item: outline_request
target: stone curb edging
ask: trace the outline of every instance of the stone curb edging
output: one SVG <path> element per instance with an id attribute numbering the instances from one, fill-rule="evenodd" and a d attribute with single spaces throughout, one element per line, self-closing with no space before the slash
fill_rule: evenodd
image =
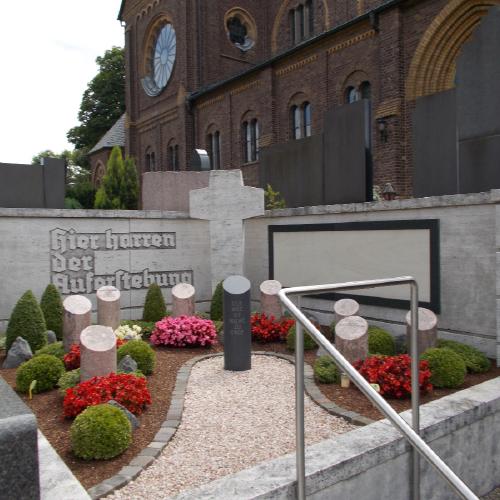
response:
<path id="1" fill-rule="evenodd" d="M 105 480 L 88 490 L 88 494 L 95 500 L 104 497 L 121 488 L 133 480 L 157 458 L 175 434 L 181 421 L 187 384 L 191 370 L 195 364 L 209 358 L 223 356 L 223 353 L 199 355 L 184 363 L 178 372 L 175 385 L 166 419 L 162 424 L 153 441 L 115 475 Z M 312 400 L 330 414 L 341 417 L 356 425 L 366 425 L 374 421 L 354 412 L 342 408 L 326 398 L 316 385 L 312 368 L 305 362 L 304 372 L 305 382 L 305 390 Z M 252 354 L 259 355 L 272 356 L 283 359 L 294 364 L 294 357 L 284 354 L 265 351 L 253 351 Z"/>

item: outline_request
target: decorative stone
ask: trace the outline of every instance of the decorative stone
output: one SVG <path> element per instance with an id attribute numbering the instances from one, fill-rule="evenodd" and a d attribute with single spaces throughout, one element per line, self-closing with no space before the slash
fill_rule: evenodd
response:
<path id="1" fill-rule="evenodd" d="M 129 355 L 126 355 L 126 356 L 122 358 L 117 367 L 118 371 L 129 373 L 135 372 L 138 368 L 137 362 Z"/>
<path id="2" fill-rule="evenodd" d="M 132 430 L 136 430 L 140 425 L 139 421 L 136 416 L 132 413 L 126 408 L 115 400 L 109 400 L 106 404 L 113 406 L 117 408 L 124 413 L 124 414 L 130 422 L 132 427 Z"/>
<path id="3" fill-rule="evenodd" d="M 185 283 L 179 283 L 172 288 L 172 317 L 178 317 L 183 315 L 188 316 L 194 316 L 195 312 L 195 288 L 191 284 Z"/>
<path id="4" fill-rule="evenodd" d="M 55 332 L 51 331 L 52 330 L 47 330 L 46 333 L 47 339 L 47 343 L 50 344 L 57 342 L 57 338 Z"/>
<path id="5" fill-rule="evenodd" d="M 359 311 L 359 305 L 356 300 L 350 299 L 341 299 L 335 302 L 334 309 L 334 320 L 336 324 L 346 317 L 353 316 L 357 315 Z"/>
<path id="6" fill-rule="evenodd" d="M 250 314 L 250 293 L 251 285 L 249 280 L 242 276 L 229 276 L 223 283 L 223 309 L 224 331 L 224 369 L 234 371 L 242 371 L 251 369 L 251 337 Z"/>
<path id="7" fill-rule="evenodd" d="M 82 382 L 96 376 L 105 376 L 112 372 L 117 372 L 116 338 L 113 329 L 109 327 L 98 325 L 92 325 L 83 330 L 80 337 L 80 349 L 81 353 L 80 368 L 80 379 Z"/>
<path id="8" fill-rule="evenodd" d="M 364 318 L 357 316 L 348 316 L 337 323 L 335 327 L 335 346 L 344 357 L 351 363 L 361 359 L 365 359 L 368 355 L 368 324 Z"/>
<path id="9" fill-rule="evenodd" d="M 33 354 L 30 347 L 28 342 L 22 337 L 17 337 L 11 346 L 7 354 L 7 356 L 1 368 L 16 368 L 26 361 L 32 358 Z"/>
<path id="10" fill-rule="evenodd" d="M 96 293 L 97 301 L 97 322 L 99 325 L 108 326 L 115 330 L 120 326 L 120 292 L 115 286 L 103 286 L 98 289 Z"/>
<path id="11" fill-rule="evenodd" d="M 63 317 L 63 343 L 65 351 L 68 352 L 72 344 L 80 344 L 80 335 L 84 329 L 91 324 L 91 314 L 92 306 L 90 300 L 83 296 L 79 295 L 72 295 L 65 298 L 63 302 L 63 308 L 64 312 Z"/>
<path id="12" fill-rule="evenodd" d="M 261 312 L 265 314 L 268 318 L 272 316 L 278 321 L 282 316 L 282 309 L 278 294 L 282 287 L 281 283 L 276 280 L 266 280 L 261 283 L 260 288 Z"/>
<path id="13" fill-rule="evenodd" d="M 192 190 L 189 194 L 190 202 L 190 218 L 209 220 L 210 240 L 210 262 L 212 290 L 215 290 L 217 284 L 230 275 L 242 275 L 244 271 L 244 242 L 243 219 L 264 215 L 264 191 L 259 188 L 244 186 L 241 170 L 235 169 L 231 170 L 210 170 L 209 184 L 208 188 Z"/>
<path id="14" fill-rule="evenodd" d="M 417 334 L 418 342 L 418 357 L 427 349 L 436 346 L 437 340 L 437 317 L 431 310 L 419 307 L 418 310 L 418 330 Z M 408 312 L 406 316 L 407 332 L 406 337 L 408 352 L 411 356 L 411 311 Z"/>

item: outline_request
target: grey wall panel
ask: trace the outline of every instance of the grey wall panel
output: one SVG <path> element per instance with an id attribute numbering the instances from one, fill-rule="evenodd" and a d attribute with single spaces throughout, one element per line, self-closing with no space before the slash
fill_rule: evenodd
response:
<path id="1" fill-rule="evenodd" d="M 467 193 L 478 192 L 500 188 L 500 135 L 462 141 L 459 146 L 460 156 L 460 164 L 459 168 L 460 174 L 460 193 Z"/>
<path id="2" fill-rule="evenodd" d="M 45 208 L 60 208 L 64 207 L 65 187 L 65 164 L 64 160 L 52 158 L 45 158 L 43 166 L 44 172 L 44 183 L 43 188 L 45 192 Z"/>
<path id="3" fill-rule="evenodd" d="M 361 202 L 366 201 L 366 180 L 367 176 L 366 147 L 366 124 L 369 114 L 369 101 L 362 100 L 358 102 L 338 107 L 328 111 L 325 118 L 324 145 L 324 165 L 325 171 L 324 196 L 326 204 Z"/>
<path id="4" fill-rule="evenodd" d="M 413 116 L 414 169 L 413 174 L 413 194 L 417 197 L 431 196 L 458 193 L 457 150 L 456 99 L 456 90 L 450 90 L 417 99 L 416 106 Z"/>
<path id="5" fill-rule="evenodd" d="M 291 141 L 287 143 L 274 145 L 261 150 L 260 171 L 261 187 L 265 188 L 269 184 L 284 197 L 287 207 L 309 206 L 320 205 L 324 203 L 322 194 L 323 190 L 323 135 L 317 135 L 303 139 Z"/>
<path id="6" fill-rule="evenodd" d="M 460 140 L 500 134 L 500 94 L 499 90 L 500 74 L 500 7 L 491 7 L 489 13 L 474 32 L 471 41 L 464 46 L 457 61 L 457 74 L 456 78 L 459 134 Z"/>

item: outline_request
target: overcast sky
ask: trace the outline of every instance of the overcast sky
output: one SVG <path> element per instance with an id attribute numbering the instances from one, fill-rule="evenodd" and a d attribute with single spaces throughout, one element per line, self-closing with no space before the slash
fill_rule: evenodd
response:
<path id="1" fill-rule="evenodd" d="M 77 117 L 82 95 L 88 83 L 97 73 L 95 59 L 111 47 L 124 45 L 124 31 L 117 19 L 121 0 L 25 0 L 2 3 L 2 27 L 0 31 L 0 163 L 30 163 L 33 156 L 42 150 L 49 149 L 57 152 L 74 147 L 66 141 L 66 132 L 78 123 Z"/>

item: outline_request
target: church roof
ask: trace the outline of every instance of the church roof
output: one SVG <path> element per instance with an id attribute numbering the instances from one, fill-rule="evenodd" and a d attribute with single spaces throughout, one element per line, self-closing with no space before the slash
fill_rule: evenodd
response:
<path id="1" fill-rule="evenodd" d="M 124 113 L 89 152 L 89 154 L 93 153 L 105 148 L 111 148 L 115 146 L 119 146 L 124 147 L 125 145 L 125 113 Z"/>

